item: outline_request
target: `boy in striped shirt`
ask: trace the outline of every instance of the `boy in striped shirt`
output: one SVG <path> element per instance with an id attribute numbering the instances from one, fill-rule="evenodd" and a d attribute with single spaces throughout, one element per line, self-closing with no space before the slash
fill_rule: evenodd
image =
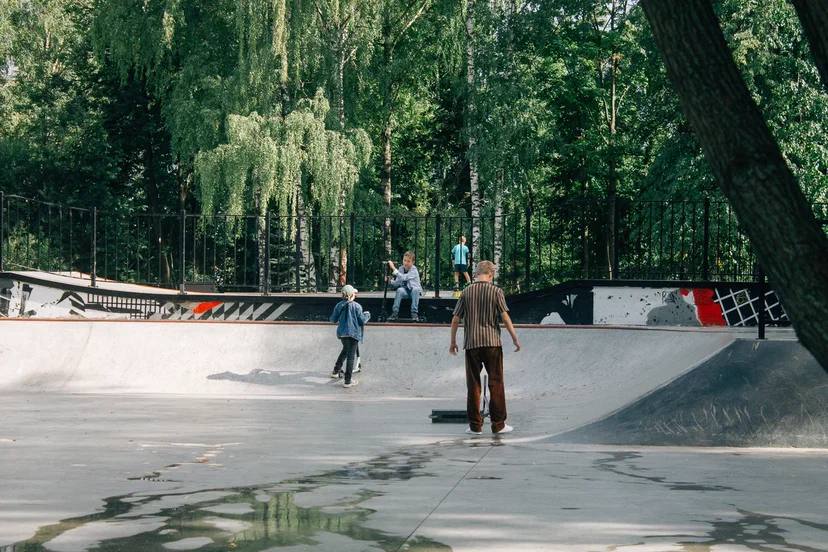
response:
<path id="1" fill-rule="evenodd" d="M 496 434 L 510 433 L 514 429 L 505 423 L 507 416 L 503 375 L 503 356 L 499 321 L 502 320 L 512 339 L 516 352 L 522 348 L 508 312 L 503 291 L 492 283 L 495 275 L 495 265 L 489 261 L 480 261 L 475 272 L 475 281 L 464 290 L 455 307 L 451 324 L 450 354 L 456 355 L 458 351 L 456 336 L 461 318 L 463 322 L 467 389 L 467 414 L 469 422 L 467 433 L 478 434 L 482 432 L 483 421 L 480 410 L 481 372 L 484 365 L 487 371 L 490 396 L 490 412 L 492 432 Z"/>

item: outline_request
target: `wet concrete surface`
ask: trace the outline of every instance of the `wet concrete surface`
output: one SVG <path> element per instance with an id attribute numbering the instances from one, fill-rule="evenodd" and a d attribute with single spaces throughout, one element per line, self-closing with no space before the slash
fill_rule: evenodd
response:
<path id="1" fill-rule="evenodd" d="M 225 400 L 197 398 L 37 394 L 0 396 L 0 551 L 141 550 L 407 550 L 502 551 L 538 550 L 617 551 L 828 550 L 828 450 L 640 447 L 553 444 L 546 431 L 553 426 L 565 428 L 566 420 L 556 420 L 554 408 L 536 417 L 537 405 L 516 401 L 510 404 L 511 420 L 519 430 L 503 439 L 485 435 L 467 439 L 460 425 L 430 424 L 427 417 L 432 408 L 458 407 L 440 400 L 360 401 L 355 394 L 347 400 Z"/>

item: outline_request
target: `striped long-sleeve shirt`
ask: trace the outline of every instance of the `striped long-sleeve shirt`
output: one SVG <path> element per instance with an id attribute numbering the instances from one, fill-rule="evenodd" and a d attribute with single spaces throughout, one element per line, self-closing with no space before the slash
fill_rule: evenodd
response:
<path id="1" fill-rule="evenodd" d="M 459 317 L 463 320 L 464 334 L 464 349 L 471 349 L 483 347 L 501 347 L 500 326 L 501 314 L 508 311 L 503 290 L 489 282 L 474 282 L 464 290 L 454 309 L 454 315 Z"/>

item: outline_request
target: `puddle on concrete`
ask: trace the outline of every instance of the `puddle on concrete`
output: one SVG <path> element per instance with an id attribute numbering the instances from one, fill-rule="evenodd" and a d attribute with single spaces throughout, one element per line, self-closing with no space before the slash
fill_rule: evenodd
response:
<path id="1" fill-rule="evenodd" d="M 375 511 L 364 505 L 369 499 L 383 495 L 382 488 L 386 482 L 431 476 L 423 468 L 435 454 L 422 452 L 406 453 L 400 452 L 309 477 L 255 486 L 201 491 L 191 493 L 137 494 L 106 499 L 102 512 L 65 520 L 39 529 L 31 539 L 9 546 L 0 547 L 0 552 L 24 552 L 93 550 L 104 552 L 140 550 L 148 552 L 174 550 L 225 551 L 259 551 L 290 547 L 290 551 L 318 549 L 431 552 L 451 551 L 451 547 L 423 538 L 412 539 L 366 527 L 366 522 Z"/>
<path id="2" fill-rule="evenodd" d="M 773 516 L 737 509 L 738 519 L 717 519 L 710 521 L 704 520 L 712 526 L 708 534 L 692 542 L 679 542 L 684 552 L 710 552 L 721 549 L 722 546 L 740 546 L 751 550 L 770 551 L 787 550 L 803 552 L 825 552 L 826 548 L 818 548 L 789 541 L 790 531 L 781 525 L 788 522 L 823 531 L 828 531 L 828 524 L 822 524 L 787 516 Z"/>
<path id="3" fill-rule="evenodd" d="M 689 482 L 677 481 L 669 481 L 666 477 L 661 477 L 644 475 L 648 470 L 634 464 L 633 460 L 643 457 L 640 453 L 628 451 L 606 453 L 608 457 L 600 458 L 593 461 L 593 467 L 599 470 L 623 476 L 643 483 L 647 482 L 661 484 L 672 490 L 681 491 L 708 491 L 712 492 L 719 491 L 738 491 L 732 487 L 720 485 L 707 485 Z"/>

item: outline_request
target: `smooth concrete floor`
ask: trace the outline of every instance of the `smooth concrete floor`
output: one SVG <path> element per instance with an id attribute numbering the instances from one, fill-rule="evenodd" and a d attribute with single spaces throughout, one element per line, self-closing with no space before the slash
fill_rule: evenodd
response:
<path id="1" fill-rule="evenodd" d="M 343 400 L 228 400 L 167 396 L 0 394 L 0 551 L 73 550 L 330 550 L 334 551 L 395 550 L 513 551 L 536 550 L 616 551 L 828 550 L 828 450 L 758 449 L 640 448 L 549 444 L 548 433 L 567 427 L 552 414 L 536 416 L 535 405 L 515 401 L 510 404 L 510 421 L 519 429 L 509 436 L 494 439 L 489 433 L 468 439 L 461 425 L 431 424 L 427 416 L 433 408 L 463 408 L 457 404 L 431 400 L 373 400 L 358 394 L 359 387 L 343 392 Z"/>

